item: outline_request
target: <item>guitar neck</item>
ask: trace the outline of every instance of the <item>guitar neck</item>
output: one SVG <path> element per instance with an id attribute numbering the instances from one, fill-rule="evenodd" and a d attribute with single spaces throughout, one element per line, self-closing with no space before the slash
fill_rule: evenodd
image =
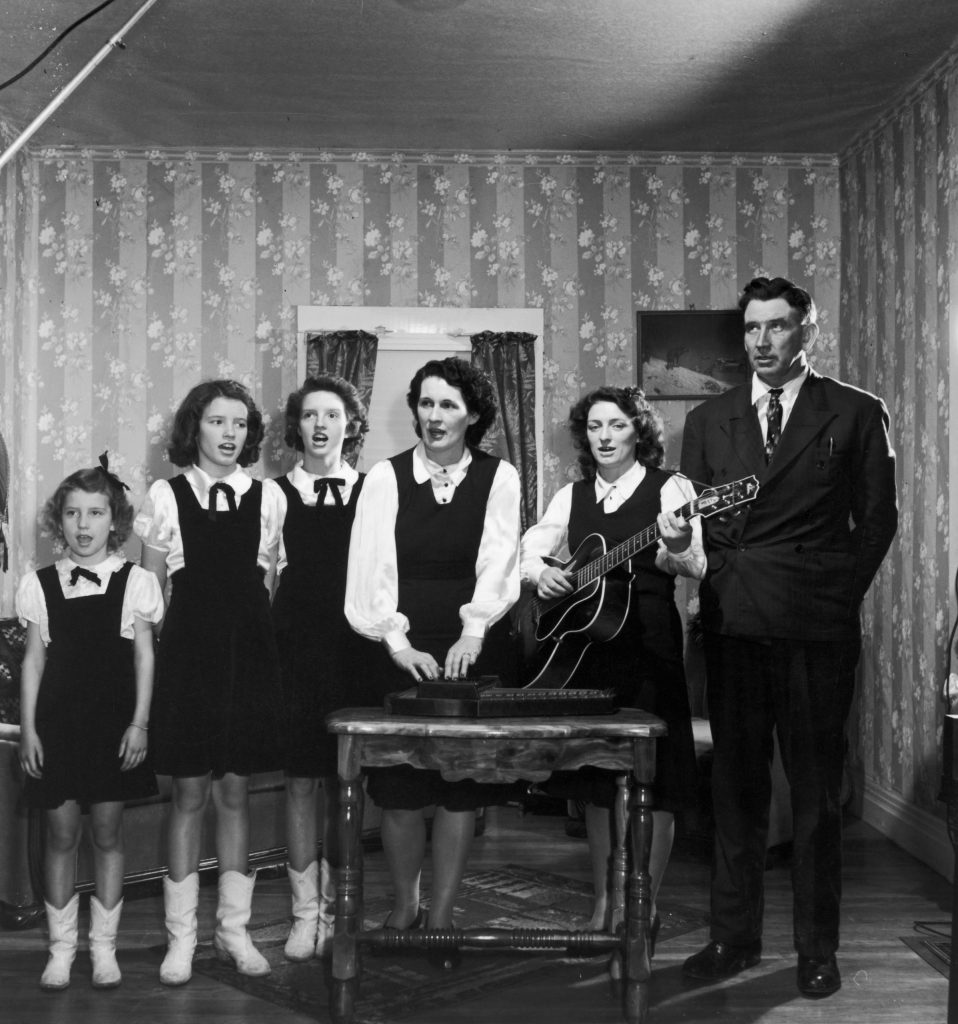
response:
<path id="1" fill-rule="evenodd" d="M 654 523 L 642 531 L 617 545 L 598 558 L 579 569 L 576 574 L 576 590 L 605 575 L 628 560 L 640 551 L 658 541 L 660 535 L 657 525 Z M 686 520 L 697 513 L 697 500 L 692 500 L 675 511 L 675 515 Z"/>

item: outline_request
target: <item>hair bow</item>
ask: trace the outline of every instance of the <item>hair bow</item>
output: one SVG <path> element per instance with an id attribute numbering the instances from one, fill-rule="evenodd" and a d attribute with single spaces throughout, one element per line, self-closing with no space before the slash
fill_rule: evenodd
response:
<path id="1" fill-rule="evenodd" d="M 130 490 L 129 486 L 119 479 L 119 477 L 109 469 L 108 460 L 108 449 L 99 456 L 99 464 L 101 469 L 112 482 L 126 491 Z"/>

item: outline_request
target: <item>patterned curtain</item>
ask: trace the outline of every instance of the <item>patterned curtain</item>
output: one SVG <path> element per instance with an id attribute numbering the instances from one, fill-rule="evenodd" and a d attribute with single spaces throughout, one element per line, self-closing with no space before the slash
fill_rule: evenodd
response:
<path id="1" fill-rule="evenodd" d="M 487 331 L 472 336 L 472 364 L 484 371 L 492 382 L 498 400 L 499 412 L 495 423 L 483 440 L 483 449 L 512 463 L 518 471 L 522 486 L 521 518 L 523 531 L 536 522 L 537 474 L 537 459 L 535 429 L 535 370 L 534 349 L 535 335 L 521 332 L 496 333 Z"/>
<path id="2" fill-rule="evenodd" d="M 9 567 L 7 534 L 8 508 L 9 460 L 6 445 L 1 433 L 0 436 L 0 569 L 6 573 Z"/>
<path id="3" fill-rule="evenodd" d="M 378 346 L 378 339 L 376 335 L 361 330 L 349 331 L 344 330 L 306 335 L 306 377 L 313 377 L 323 373 L 342 377 L 356 387 L 368 413 L 372 394 Z M 344 457 L 355 468 L 362 447 L 357 445 Z"/>

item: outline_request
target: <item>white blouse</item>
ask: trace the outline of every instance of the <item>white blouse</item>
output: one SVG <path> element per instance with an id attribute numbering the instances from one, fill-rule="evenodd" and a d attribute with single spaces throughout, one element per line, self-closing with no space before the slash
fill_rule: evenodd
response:
<path id="1" fill-rule="evenodd" d="M 541 520 L 523 535 L 521 545 L 521 577 L 523 582 L 535 587 L 545 566 L 542 556 L 556 556 L 564 560 L 570 557 L 568 545 L 568 526 L 571 512 L 573 484 L 567 484 L 554 496 Z M 656 567 L 672 575 L 682 575 L 700 579 L 704 577 L 706 565 L 700 516 L 691 519 L 692 534 L 690 547 L 682 554 L 670 554 L 663 540 L 659 540 L 655 561 Z M 604 514 L 614 512 L 632 495 L 645 478 L 646 468 L 637 461 L 630 470 L 616 481 L 608 483 L 597 476 L 595 482 L 596 503 L 602 503 Z M 660 491 L 661 510 L 675 511 L 695 497 L 694 487 L 686 478 L 674 474 L 665 483 Z"/>
<path id="2" fill-rule="evenodd" d="M 134 620 L 138 618 L 151 623 L 157 623 L 162 619 L 164 608 L 163 598 L 156 575 L 133 564 L 128 580 L 121 609 L 121 622 L 120 635 L 127 639 L 134 639 Z M 70 575 L 77 563 L 68 557 L 60 559 L 55 563 L 60 584 L 66 600 L 105 593 L 113 574 L 125 564 L 126 559 L 115 553 L 95 565 L 83 566 L 100 577 L 98 584 L 80 575 L 75 585 L 70 583 Z M 37 573 L 28 572 L 21 580 L 16 595 L 16 612 L 25 627 L 31 621 L 39 626 L 42 641 L 46 645 L 50 643 L 49 622 L 45 598 Z"/>
<path id="3" fill-rule="evenodd" d="M 161 478 L 152 484 L 134 522 L 134 532 L 146 546 L 165 553 L 168 574 L 172 575 L 184 566 L 185 559 L 176 500 L 169 481 Z M 269 571 L 272 559 L 272 553 L 277 544 L 282 520 L 276 497 L 279 488 L 268 489 L 264 485 L 260 516 L 260 539 L 257 562 L 264 571 Z M 184 473 L 201 507 L 209 508 L 209 491 L 215 483 L 226 483 L 233 489 L 237 506 L 241 504 L 243 495 L 249 491 L 253 481 L 247 472 L 239 466 L 225 478 L 214 478 L 193 464 Z M 226 496 L 221 492 L 216 492 L 217 511 L 226 511 L 228 507 Z"/>
<path id="4" fill-rule="evenodd" d="M 287 498 L 276 479 L 268 479 L 263 482 L 265 503 L 269 491 L 269 502 L 275 502 L 279 512 L 279 535 L 276 573 L 278 577 L 288 563 L 282 532 L 287 508 Z M 302 463 L 298 464 L 285 476 L 299 494 L 304 504 L 309 507 L 315 507 L 317 503 L 317 494 L 314 487 L 315 482 L 323 477 L 308 472 L 303 468 Z M 353 489 L 360 475 L 349 463 L 344 463 L 330 476 L 345 480 L 345 485 L 339 489 L 343 505 L 348 504 L 351 499 Z M 337 504 L 332 489 L 328 488 L 323 502 L 325 506 Z"/>
<path id="5" fill-rule="evenodd" d="M 409 619 L 398 611 L 398 572 L 395 539 L 395 524 L 398 511 L 398 487 L 392 464 L 387 459 L 376 464 L 367 475 L 358 503 L 350 544 L 345 604 L 346 616 L 353 629 L 372 640 L 384 640 L 393 653 L 411 646 L 407 638 Z M 514 466 L 500 460 L 491 486 L 476 564 L 476 585 L 471 601 L 461 607 L 462 635 L 482 639 L 490 627 L 505 615 L 519 597 L 520 481 Z M 419 485 L 431 479 L 436 503 L 449 503 L 473 460 L 467 448 L 460 462 L 444 468 L 426 458 L 422 442 L 412 452 L 414 478 Z"/>

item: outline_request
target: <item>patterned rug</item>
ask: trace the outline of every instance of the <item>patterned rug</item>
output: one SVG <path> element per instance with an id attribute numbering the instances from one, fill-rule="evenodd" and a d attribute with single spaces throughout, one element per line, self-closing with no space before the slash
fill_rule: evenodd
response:
<path id="1" fill-rule="evenodd" d="M 521 982 L 534 974 L 572 963 L 563 950 L 522 953 L 466 950 L 460 968 L 451 972 L 432 968 L 421 953 L 412 950 L 364 957 L 361 989 L 354 1024 L 389 1024 L 450 1004 L 479 999 L 484 992 Z M 497 870 L 466 872 L 456 904 L 456 921 L 462 927 L 575 929 L 584 927 L 591 911 L 591 888 L 590 884 L 512 864 Z M 282 954 L 290 923 L 286 918 L 250 931 L 255 943 L 271 964 L 273 974 L 261 979 L 244 977 L 212 956 L 208 942 L 198 948 L 193 970 L 285 1008 L 325 1021 L 329 1019 L 329 962 L 289 963 Z M 663 918 L 658 944 L 704 925 L 703 914 L 682 906 L 662 905 Z M 378 927 L 390 911 L 387 897 L 366 900 L 366 927 Z"/>
<path id="2" fill-rule="evenodd" d="M 951 941 L 949 937 L 942 937 L 928 936 L 924 937 L 914 936 L 902 936 L 901 941 L 924 961 L 946 978 L 950 976 L 951 954 Z"/>

